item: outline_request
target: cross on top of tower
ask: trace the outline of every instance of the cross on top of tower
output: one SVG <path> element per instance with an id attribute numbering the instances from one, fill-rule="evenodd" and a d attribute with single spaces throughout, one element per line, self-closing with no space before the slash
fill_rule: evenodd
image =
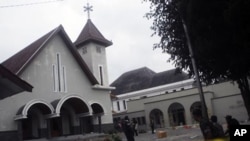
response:
<path id="1" fill-rule="evenodd" d="M 88 11 L 87 12 L 88 16 L 88 19 L 90 19 L 90 11 L 93 11 L 92 7 L 93 9 L 93 6 L 89 6 L 89 3 L 87 3 L 87 6 L 84 6 L 84 12 Z"/>

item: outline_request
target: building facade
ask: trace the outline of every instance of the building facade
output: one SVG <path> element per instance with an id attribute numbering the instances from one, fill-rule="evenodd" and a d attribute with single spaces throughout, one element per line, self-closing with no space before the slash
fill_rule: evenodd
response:
<path id="1" fill-rule="evenodd" d="M 33 86 L 33 92 L 25 92 L 0 100 L 0 120 L 1 124 L 0 129 L 0 138 L 4 141 L 12 141 L 43 138 L 49 138 L 61 136 L 90 133 L 91 132 L 106 132 L 112 129 L 113 125 L 111 109 L 110 92 L 113 88 L 108 85 L 107 66 L 106 59 L 98 60 L 106 57 L 105 51 L 105 47 L 111 46 L 113 42 L 107 41 L 94 25 L 89 18 L 75 43 L 71 41 L 61 25 L 40 38 L 2 63 L 2 65 L 21 78 Z M 100 58 L 93 60 L 98 52 Z M 87 52 L 84 52 L 83 45 Z M 101 53 L 97 48 L 101 49 Z"/>
<path id="2" fill-rule="evenodd" d="M 165 128 L 169 127 L 187 125 L 191 125 L 195 123 L 194 119 L 193 119 L 191 114 L 192 110 L 197 108 L 201 108 L 200 97 L 197 88 L 193 79 L 187 79 L 175 82 L 147 88 L 145 89 L 132 91 L 127 93 L 119 94 L 113 99 L 113 106 L 114 110 L 117 110 L 115 103 L 118 101 L 126 100 L 126 109 L 123 111 L 116 111 L 113 115 L 115 123 L 127 115 L 132 119 L 136 119 L 139 124 L 139 130 L 149 130 L 150 126 L 150 121 L 153 120 L 156 128 Z M 228 81 L 206 86 L 203 86 L 204 95 L 208 111 L 209 116 L 213 115 L 217 115 L 219 123 L 224 123 L 226 122 L 224 118 L 227 115 L 231 115 L 237 119 L 241 122 L 247 121 L 247 114 L 242 97 L 238 88 L 237 84 Z M 167 76 L 165 72 L 165 77 L 167 80 Z M 156 83 L 154 80 L 150 82 Z"/>

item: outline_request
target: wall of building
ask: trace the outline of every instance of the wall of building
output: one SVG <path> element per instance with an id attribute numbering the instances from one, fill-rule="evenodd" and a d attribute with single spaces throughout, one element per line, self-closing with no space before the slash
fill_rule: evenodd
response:
<path id="1" fill-rule="evenodd" d="M 246 110 L 244 104 L 241 94 L 236 94 L 234 95 L 233 95 L 222 97 L 212 99 L 212 103 L 214 111 L 214 114 L 218 116 L 218 121 L 221 123 L 225 122 L 225 118 L 223 118 L 227 115 L 233 115 L 233 117 L 237 119 L 241 122 L 243 122 L 247 120 Z"/>
<path id="2" fill-rule="evenodd" d="M 140 99 L 130 100 L 126 103 L 128 108 L 126 115 L 130 115 L 132 117 L 141 111 L 145 111 L 145 115 L 147 124 L 149 124 L 149 120 L 150 120 L 149 116 L 151 111 L 155 109 L 159 109 L 163 114 L 163 118 L 165 127 L 170 127 L 168 110 L 170 105 L 174 103 L 180 103 L 184 107 L 185 111 L 185 118 L 186 124 L 193 124 L 194 122 L 191 115 L 190 109 L 192 104 L 201 100 L 197 88 L 191 89 L 164 94 L 159 95 L 150 97 L 145 97 Z M 247 114 L 238 86 L 230 82 L 224 82 L 222 83 L 216 84 L 203 87 L 204 94 L 208 112 L 209 116 L 213 115 L 217 115 L 220 123 L 226 123 L 224 118 L 227 114 L 237 118 L 239 121 L 243 121 L 247 119 Z M 146 126 L 148 130 L 150 126 Z"/>
<path id="3" fill-rule="evenodd" d="M 78 50 L 80 54 L 84 59 L 92 72 L 99 82 L 100 82 L 100 75 L 99 66 L 102 66 L 103 68 L 103 78 L 105 86 L 107 86 L 109 85 L 109 81 L 107 76 L 108 76 L 107 68 L 107 64 L 106 51 L 105 47 L 95 43 L 91 42 L 89 44 L 85 45 L 84 44 L 84 49 L 85 47 L 87 51 L 86 53 L 82 51 L 83 49 L 83 47 L 79 48 Z M 97 49 L 98 48 L 100 49 Z"/>
<path id="4" fill-rule="evenodd" d="M 191 110 L 191 105 L 196 102 L 199 101 L 199 95 L 197 94 L 190 94 L 190 95 L 183 97 L 178 97 L 170 99 L 163 99 L 160 101 L 156 101 L 145 103 L 145 111 L 147 122 L 151 121 L 149 116 L 151 111 L 155 109 L 159 109 L 160 110 L 163 112 L 163 116 L 165 128 L 171 126 L 169 120 L 169 116 L 168 112 L 171 105 L 171 104 L 178 103 L 182 105 L 185 111 L 185 119 L 186 124 L 193 124 L 191 113 L 190 108 Z M 213 95 L 212 93 L 207 93 L 206 92 L 205 97 L 208 110 L 209 114 L 211 110 L 211 102 L 210 102 Z"/>
<path id="5" fill-rule="evenodd" d="M 1 114 L 1 120 L 0 131 L 10 131 L 17 130 L 17 125 L 14 119 L 20 107 L 24 106 L 25 104 L 34 99 L 41 99 L 49 103 L 53 101 L 61 98 L 67 95 L 77 95 L 83 98 L 85 103 L 90 106 L 94 102 L 100 103 L 103 107 L 105 113 L 102 118 L 102 122 L 105 124 L 112 124 L 111 103 L 108 90 L 99 90 L 93 89 L 91 84 L 87 77 L 65 45 L 62 40 L 60 36 L 56 36 L 52 41 L 47 44 L 48 47 L 45 47 L 25 69 L 20 76 L 23 79 L 29 83 L 34 87 L 32 93 L 24 92 L 2 100 L 0 102 L 0 112 L 6 114 Z M 66 91 L 58 92 L 58 90 L 54 90 L 53 69 L 53 64 L 56 64 L 56 54 L 59 53 L 61 58 L 61 66 L 64 66 L 66 71 L 66 87 L 67 85 Z"/>
<path id="6" fill-rule="evenodd" d="M 123 112 L 127 110 L 127 99 L 120 99 L 118 100 L 112 100 L 112 107 L 114 111 L 120 113 L 118 112 Z"/>

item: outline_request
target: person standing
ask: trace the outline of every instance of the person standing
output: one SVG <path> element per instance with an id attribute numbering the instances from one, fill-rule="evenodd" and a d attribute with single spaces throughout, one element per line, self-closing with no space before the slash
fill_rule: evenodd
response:
<path id="1" fill-rule="evenodd" d="M 212 127 L 213 125 L 212 124 L 208 119 L 204 119 L 202 116 L 202 113 L 200 109 L 194 109 L 192 112 L 192 113 L 194 120 L 197 120 L 195 121 L 199 122 L 200 128 L 202 133 L 205 140 L 209 139 L 213 139 L 214 137 L 213 138 Z"/>
<path id="2" fill-rule="evenodd" d="M 215 131 L 213 131 L 215 135 L 215 137 L 219 137 L 220 138 L 225 136 L 224 131 L 222 125 L 220 125 L 217 121 L 217 116 L 213 115 L 212 115 L 210 119 L 214 127 L 213 130 Z"/>
<path id="3" fill-rule="evenodd" d="M 225 118 L 227 123 L 227 129 L 225 133 L 225 135 L 228 135 L 230 132 L 230 128 L 231 130 L 232 126 L 235 126 L 240 125 L 238 121 L 238 119 L 237 121 L 234 117 L 233 119 L 231 115 L 227 115 Z"/>
<path id="4" fill-rule="evenodd" d="M 127 139 L 127 141 L 134 141 L 134 133 L 133 135 L 134 132 L 131 126 L 130 120 L 129 120 L 128 116 L 125 116 L 125 117 L 122 123 L 123 130 L 125 135 Z"/>
<path id="5" fill-rule="evenodd" d="M 152 118 L 150 121 L 150 125 L 152 133 L 153 135 L 154 133 L 154 129 L 155 131 L 154 126 L 154 120 Z"/>
<path id="6" fill-rule="evenodd" d="M 138 136 L 138 123 L 136 119 L 133 119 L 133 123 L 134 135 L 137 136 Z"/>

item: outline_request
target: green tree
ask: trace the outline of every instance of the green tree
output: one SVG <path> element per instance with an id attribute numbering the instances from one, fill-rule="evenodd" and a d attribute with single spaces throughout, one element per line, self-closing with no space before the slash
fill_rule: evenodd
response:
<path id="1" fill-rule="evenodd" d="M 240 90 L 248 113 L 248 117 L 250 117 L 250 91 L 249 87 L 250 65 L 250 0 L 169 0 L 143 0 L 151 3 L 150 10 L 146 15 L 147 18 L 153 19 L 153 24 L 150 28 L 154 31 L 154 35 L 160 35 L 161 39 L 158 44 L 154 44 L 154 48 L 161 48 L 164 53 L 170 54 L 170 57 L 168 61 L 172 61 L 177 68 L 187 70 L 192 77 L 194 73 L 189 55 L 186 38 L 183 28 L 183 20 L 187 28 L 197 66 L 201 81 L 210 84 L 223 80 L 231 80 L 237 83 Z"/>

